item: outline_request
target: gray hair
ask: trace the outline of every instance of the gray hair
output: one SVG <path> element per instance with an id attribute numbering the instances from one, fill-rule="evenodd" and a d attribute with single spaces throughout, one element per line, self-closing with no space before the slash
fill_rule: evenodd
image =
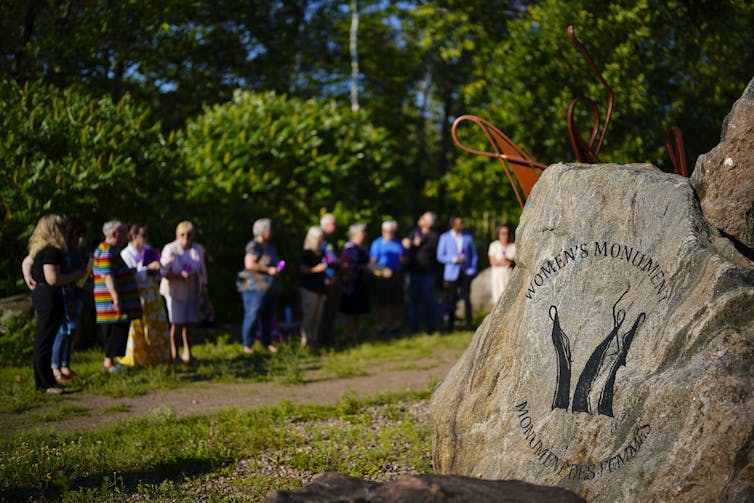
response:
<path id="1" fill-rule="evenodd" d="M 430 222 L 430 226 L 434 226 L 436 222 L 437 218 L 437 214 L 431 211 L 427 211 L 421 216 L 425 216 L 429 218 Z"/>
<path id="2" fill-rule="evenodd" d="M 116 220 L 107 221 L 103 226 L 102 231 L 106 238 L 115 231 L 123 226 L 122 222 Z"/>
<path id="3" fill-rule="evenodd" d="M 360 232 L 366 231 L 366 225 L 363 223 L 355 223 L 351 225 L 350 225 L 348 229 L 348 235 L 349 239 L 353 238 L 354 236 Z"/>
<path id="4" fill-rule="evenodd" d="M 253 225 L 253 236 L 256 238 L 262 235 L 263 232 L 271 227 L 271 220 L 268 218 L 262 218 L 255 221 Z"/>
<path id="5" fill-rule="evenodd" d="M 323 227 L 331 220 L 334 224 L 336 220 L 336 219 L 334 214 L 330 213 L 326 213 L 321 217 L 320 222 L 320 226 Z"/>
<path id="6" fill-rule="evenodd" d="M 308 230 L 305 238 L 303 246 L 304 250 L 318 251 L 320 245 L 320 241 L 323 237 L 324 233 L 320 226 L 311 226 Z"/>
<path id="7" fill-rule="evenodd" d="M 397 229 L 397 222 L 394 220 L 387 220 L 382 223 L 381 228 L 384 231 L 396 231 Z"/>

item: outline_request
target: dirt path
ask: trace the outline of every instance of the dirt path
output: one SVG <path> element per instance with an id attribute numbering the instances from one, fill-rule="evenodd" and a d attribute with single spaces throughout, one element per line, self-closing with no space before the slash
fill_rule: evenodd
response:
<path id="1" fill-rule="evenodd" d="M 0 430 L 9 433 L 36 427 L 61 431 L 91 428 L 127 418 L 144 416 L 159 408 L 172 408 L 178 416 L 207 414 L 229 407 L 249 407 L 275 404 L 285 400 L 295 403 L 330 404 L 339 401 L 345 393 L 353 392 L 362 397 L 371 397 L 383 392 L 412 391 L 423 391 L 432 383 L 442 379 L 459 357 L 462 351 L 445 351 L 438 364 L 429 368 L 414 361 L 416 368 L 395 370 L 395 366 L 371 369 L 368 375 L 348 378 L 312 379 L 302 384 L 287 385 L 273 382 L 225 383 L 206 383 L 194 384 L 167 391 L 156 391 L 137 397 L 117 398 L 87 394 L 73 394 L 63 397 L 66 408 L 83 410 L 84 414 L 73 414 L 71 418 L 51 421 L 39 421 L 45 414 L 62 406 L 57 404 L 16 414 L 0 414 Z"/>

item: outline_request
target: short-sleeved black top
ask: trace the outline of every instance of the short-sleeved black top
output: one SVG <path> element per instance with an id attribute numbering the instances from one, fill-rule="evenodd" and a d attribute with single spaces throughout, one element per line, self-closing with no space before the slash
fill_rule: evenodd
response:
<path id="1" fill-rule="evenodd" d="M 301 275 L 300 284 L 301 287 L 310 291 L 321 293 L 325 293 L 325 281 L 326 273 L 324 271 L 317 273 L 309 273 Z M 304 250 L 301 256 L 300 264 L 309 267 L 313 267 L 323 262 L 323 255 L 309 250 Z"/>
<path id="2" fill-rule="evenodd" d="M 47 310 L 51 309 L 58 303 L 62 304 L 63 300 L 59 286 L 51 286 L 45 281 L 43 265 L 48 264 L 61 266 L 63 261 L 63 256 L 61 250 L 55 247 L 48 245 L 37 253 L 34 258 L 31 270 L 31 275 L 36 283 L 36 285 L 32 293 L 32 299 L 34 306 L 37 310 Z"/>

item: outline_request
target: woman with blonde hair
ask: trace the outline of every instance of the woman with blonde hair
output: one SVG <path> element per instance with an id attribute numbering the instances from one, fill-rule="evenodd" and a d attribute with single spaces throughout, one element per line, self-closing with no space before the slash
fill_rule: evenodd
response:
<path id="1" fill-rule="evenodd" d="M 162 278 L 159 291 L 166 299 L 170 328 L 170 345 L 171 357 L 175 360 L 177 356 L 177 348 L 176 337 L 180 333 L 183 345 L 182 354 L 180 360 L 185 363 L 189 363 L 191 359 L 190 339 L 193 328 L 199 320 L 198 311 L 198 304 L 201 292 L 207 285 L 207 275 L 203 247 L 193 241 L 194 235 L 194 228 L 192 223 L 188 221 L 182 221 L 176 227 L 176 240 L 166 245 L 163 249 L 161 258 L 162 270 Z"/>
<path id="2" fill-rule="evenodd" d="M 59 215 L 49 214 L 41 217 L 36 226 L 29 241 L 29 254 L 22 265 L 25 281 L 32 290 L 32 302 L 37 314 L 36 330 L 33 355 L 35 386 L 37 390 L 51 394 L 62 394 L 62 388 L 57 385 L 51 366 L 52 348 L 64 314 L 64 302 L 60 286 L 80 280 L 86 273 L 85 269 L 78 269 L 65 275 L 60 272 L 63 261 L 63 253 L 67 248 L 63 232 L 63 220 Z"/>
<path id="3" fill-rule="evenodd" d="M 300 287 L 302 318 L 301 329 L 301 347 L 316 341 L 326 298 L 326 271 L 327 265 L 322 248 L 324 241 L 324 231 L 318 226 L 313 226 L 308 229 L 303 246 L 303 250 L 300 261 Z"/>

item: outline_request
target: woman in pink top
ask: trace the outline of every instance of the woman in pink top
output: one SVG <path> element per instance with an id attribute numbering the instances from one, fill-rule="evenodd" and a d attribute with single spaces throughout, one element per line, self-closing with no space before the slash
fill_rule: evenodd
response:
<path id="1" fill-rule="evenodd" d="M 201 245 L 193 242 L 194 231 L 191 222 L 183 221 L 176 227 L 176 240 L 166 245 L 162 251 L 161 260 L 162 267 L 161 272 L 163 277 L 160 286 L 160 294 L 164 296 L 166 300 L 170 325 L 170 337 L 171 355 L 173 359 L 177 359 L 176 333 L 181 332 L 183 347 L 181 359 L 184 363 L 189 363 L 191 359 L 189 340 L 194 326 L 198 321 L 198 303 L 202 289 L 206 288 L 207 278 L 203 249 Z"/>

